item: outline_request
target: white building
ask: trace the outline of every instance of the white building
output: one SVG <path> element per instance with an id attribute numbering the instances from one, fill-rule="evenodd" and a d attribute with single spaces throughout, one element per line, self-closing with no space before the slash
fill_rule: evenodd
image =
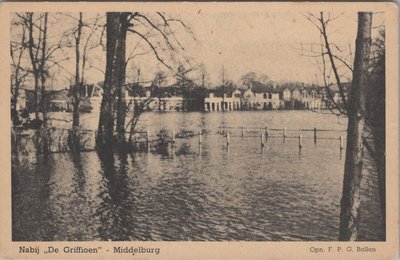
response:
<path id="1" fill-rule="evenodd" d="M 217 97 L 213 95 L 215 94 L 210 92 L 209 97 L 205 98 L 204 103 L 204 110 L 207 111 L 224 111 L 241 110 L 242 107 L 241 102 L 241 97 L 240 99 L 241 94 L 240 90 L 235 90 L 230 97 L 225 93 L 223 97 Z"/>

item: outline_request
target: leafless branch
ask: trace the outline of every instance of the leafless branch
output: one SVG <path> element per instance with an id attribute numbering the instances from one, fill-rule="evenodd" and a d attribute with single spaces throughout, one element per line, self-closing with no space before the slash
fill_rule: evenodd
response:
<path id="1" fill-rule="evenodd" d="M 160 33 L 171 50 L 175 50 L 174 46 L 173 46 L 169 40 L 168 36 L 160 29 L 158 25 L 156 25 L 145 16 L 141 14 L 139 14 L 138 12 L 137 17 L 141 17 L 143 19 L 149 24 L 150 24 L 152 28 L 153 28 Z"/>
<path id="2" fill-rule="evenodd" d="M 172 67 L 170 66 L 160 57 L 156 48 L 148 39 L 148 38 L 144 36 L 144 35 L 133 29 L 129 29 L 127 30 L 137 35 L 146 42 L 153 52 L 153 53 L 157 59 L 159 61 L 166 67 L 170 70 L 173 71 L 174 71 Z"/>

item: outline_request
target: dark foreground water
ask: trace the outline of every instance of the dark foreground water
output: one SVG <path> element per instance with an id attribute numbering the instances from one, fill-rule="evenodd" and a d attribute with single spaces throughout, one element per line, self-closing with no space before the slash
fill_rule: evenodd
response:
<path id="1" fill-rule="evenodd" d="M 338 136 L 346 134 L 339 131 L 321 133 L 320 137 L 336 139 L 319 139 L 315 145 L 311 133 L 304 133 L 303 148 L 299 151 L 297 138 L 287 138 L 284 143 L 280 131 L 271 132 L 264 148 L 260 145 L 260 130 L 248 129 L 242 139 L 240 129 L 232 128 L 229 148 L 224 137 L 217 134 L 219 125 L 226 127 L 261 127 L 280 128 L 287 127 L 289 136 L 296 136 L 300 133 L 288 129 L 317 128 L 341 130 L 346 128 L 344 118 L 338 124 L 336 116 L 300 111 L 276 111 L 272 112 L 194 113 L 145 113 L 138 128 L 155 132 L 160 130 L 193 131 L 200 129 L 208 133 L 203 136 L 203 143 L 199 146 L 198 137 L 177 139 L 176 147 L 162 150 L 121 155 L 100 159 L 96 152 L 84 152 L 79 154 L 61 153 L 52 154 L 46 161 L 35 157 L 34 153 L 28 151 L 20 152 L 19 161 L 12 161 L 12 176 L 13 240 L 19 241 L 34 240 L 197 240 L 205 241 L 223 240 L 277 240 L 337 240 L 338 234 L 341 190 L 345 155 L 340 153 Z M 367 165 L 364 172 L 363 189 L 362 220 L 360 234 L 362 240 L 382 240 L 382 227 L 375 174 L 371 165 Z M 96 117 L 90 114 L 82 117 L 86 128 L 95 128 L 97 121 Z"/>

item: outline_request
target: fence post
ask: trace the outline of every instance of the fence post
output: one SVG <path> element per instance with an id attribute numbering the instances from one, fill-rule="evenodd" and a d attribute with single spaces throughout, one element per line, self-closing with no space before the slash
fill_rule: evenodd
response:
<path id="1" fill-rule="evenodd" d="M 172 145 L 176 144 L 175 143 L 175 131 L 172 131 Z"/>
<path id="2" fill-rule="evenodd" d="M 340 136 L 340 150 L 343 150 L 343 138 L 344 137 Z"/>
<path id="3" fill-rule="evenodd" d="M 284 127 L 283 130 L 283 140 L 285 143 L 286 135 L 286 127 Z"/>
<path id="4" fill-rule="evenodd" d="M 314 144 L 318 143 L 317 142 L 317 128 L 314 128 Z"/>
<path id="5" fill-rule="evenodd" d="M 150 132 L 148 131 L 146 131 L 146 146 L 148 153 L 150 150 L 150 143 L 148 142 L 150 142 L 149 138 L 150 140 Z"/>
<path id="6" fill-rule="evenodd" d="M 261 133 L 261 147 L 264 147 L 265 143 L 264 142 L 265 136 L 264 138 L 264 133 Z"/>
<path id="7" fill-rule="evenodd" d="M 244 126 L 242 126 L 242 132 L 241 135 L 243 139 L 244 136 Z"/>
<path id="8" fill-rule="evenodd" d="M 303 148 L 302 147 L 302 136 L 300 133 L 298 138 L 299 140 L 299 149 Z"/>
<path id="9" fill-rule="evenodd" d="M 267 140 L 268 136 L 268 128 L 266 125 L 265 130 L 265 137 Z"/>
<path id="10" fill-rule="evenodd" d="M 198 131 L 199 141 L 199 145 L 201 145 L 202 141 L 202 131 L 200 130 Z"/>
<path id="11" fill-rule="evenodd" d="M 227 132 L 226 135 L 226 143 L 228 147 L 230 142 L 229 136 L 229 132 Z"/>
<path id="12" fill-rule="evenodd" d="M 219 132 L 221 136 L 222 134 L 222 125 L 220 125 L 219 129 L 220 127 L 220 131 Z"/>

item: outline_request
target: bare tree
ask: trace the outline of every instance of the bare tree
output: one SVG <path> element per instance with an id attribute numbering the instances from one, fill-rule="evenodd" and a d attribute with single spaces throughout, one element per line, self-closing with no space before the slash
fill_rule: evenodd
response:
<path id="1" fill-rule="evenodd" d="M 11 70 L 12 71 L 11 76 L 11 94 L 12 96 L 11 101 L 12 117 L 15 122 L 17 115 L 17 104 L 19 96 L 20 87 L 23 82 L 29 73 L 28 69 L 23 67 L 23 58 L 26 48 L 26 32 L 27 28 L 23 21 L 18 18 L 18 20 L 14 22 L 14 26 L 15 26 L 21 29 L 20 33 L 18 35 L 19 39 L 15 41 L 13 40 L 10 41 Z"/>
<path id="2" fill-rule="evenodd" d="M 43 27 L 42 31 L 43 33 L 41 51 L 41 55 L 39 61 L 39 70 L 41 94 L 41 107 L 43 118 L 43 123 L 46 127 L 47 121 L 47 108 L 46 91 L 46 87 L 45 85 L 47 76 L 49 73 L 46 67 L 47 55 L 48 55 L 47 51 L 47 43 L 48 21 L 48 15 L 47 11 L 44 15 Z"/>
<path id="3" fill-rule="evenodd" d="M 127 33 L 137 37 L 145 44 L 153 54 L 156 60 L 172 71 L 174 71 L 172 67 L 162 55 L 163 49 L 173 52 L 184 49 L 181 43 L 178 41 L 172 28 L 172 23 L 178 23 L 188 32 L 192 33 L 189 27 L 182 21 L 178 19 L 169 18 L 165 14 L 158 12 L 152 15 L 135 12 L 130 13 L 107 13 L 107 22 L 106 26 L 107 40 L 107 55 L 104 91 L 99 122 L 99 128 L 97 134 L 97 144 L 101 146 L 113 144 L 114 120 L 113 116 L 115 107 L 113 103 L 117 100 L 117 122 L 116 126 L 117 138 L 117 142 L 124 142 L 126 109 L 125 97 L 126 93 L 125 82 L 126 72 L 126 43 Z M 117 99 L 115 100 L 115 95 L 116 93 Z"/>
<path id="4" fill-rule="evenodd" d="M 332 42 L 329 37 L 328 28 L 331 22 L 339 18 L 341 16 L 331 17 L 330 13 L 324 15 L 324 12 L 320 12 L 319 16 L 309 13 L 304 17 L 307 19 L 317 28 L 320 33 L 320 44 L 310 43 L 311 47 L 315 47 L 315 45 L 320 48 L 309 50 L 301 50 L 303 55 L 306 56 L 321 59 L 321 64 L 318 64 L 323 77 L 323 83 L 328 99 L 334 106 L 327 105 L 331 112 L 338 116 L 347 114 L 347 95 L 346 97 L 347 90 L 344 85 L 343 78 L 349 81 L 344 74 L 348 73 L 352 73 L 353 69 L 349 64 L 351 61 L 352 56 L 351 49 L 346 57 L 340 57 L 343 52 L 343 48 Z M 332 86 L 332 82 L 330 82 L 332 72 L 334 77 L 334 82 L 338 86 L 339 90 L 341 104 L 335 101 Z M 341 74 L 340 68 L 346 71 Z M 336 50 L 339 54 L 335 53 Z M 306 53 L 302 52 L 306 51 Z"/>
<path id="5" fill-rule="evenodd" d="M 101 106 L 99 122 L 97 134 L 96 139 L 97 146 L 101 149 L 109 149 L 113 143 L 113 135 L 114 133 L 113 128 L 114 120 L 113 116 L 114 108 L 114 102 L 115 98 L 114 96 L 115 88 L 114 75 L 115 57 L 117 42 L 119 31 L 120 13 L 108 12 L 106 16 L 106 36 L 107 40 L 106 45 L 106 62 L 105 79 L 103 89 L 104 90 L 103 95 Z"/>
<path id="6" fill-rule="evenodd" d="M 34 14 L 31 12 L 26 14 L 26 21 L 29 33 L 29 44 L 28 44 L 30 60 L 31 60 L 32 68 L 34 79 L 34 83 L 35 115 L 35 119 L 39 121 L 39 111 L 40 113 L 39 105 L 40 101 L 39 97 L 39 82 L 40 74 L 38 66 L 38 58 L 39 52 L 40 50 L 39 45 L 42 39 L 42 27 L 40 24 L 38 39 L 37 38 L 38 43 L 36 44 L 34 36 L 35 25 L 33 20 Z M 35 52 L 35 48 L 36 46 L 36 50 Z"/>
<path id="7" fill-rule="evenodd" d="M 117 106 L 117 142 L 122 144 L 125 140 L 125 129 L 126 107 L 126 103 L 125 99 L 126 93 L 126 88 L 125 84 L 126 76 L 126 43 L 127 31 L 129 26 L 129 22 L 128 18 L 130 14 L 128 13 L 121 13 L 119 19 L 120 17 L 120 26 L 118 36 L 118 40 L 116 53 L 115 74 L 118 101 Z"/>
<path id="8" fill-rule="evenodd" d="M 49 16 L 47 12 L 43 13 L 37 13 L 29 12 L 27 13 L 17 13 L 16 15 L 21 18 L 28 31 L 28 36 L 27 47 L 29 51 L 29 55 L 34 81 L 35 116 L 36 120 L 40 119 L 39 115 L 41 111 L 42 113 L 44 126 L 47 124 L 47 110 L 46 87 L 46 80 L 50 73 L 50 69 L 54 66 L 61 66 L 62 60 L 55 59 L 55 53 L 62 48 L 61 41 L 54 43 L 48 43 L 48 18 Z"/>
<path id="9" fill-rule="evenodd" d="M 79 14 L 79 18 L 78 20 L 76 29 L 74 33 L 75 43 L 75 58 L 76 62 L 75 71 L 75 83 L 72 89 L 73 111 L 73 128 L 75 128 L 79 126 L 79 110 L 80 98 L 81 78 L 81 73 L 80 69 L 81 69 L 80 63 L 81 55 L 80 51 L 81 45 L 81 39 L 83 23 L 83 15 L 81 11 Z M 82 72 L 83 74 L 83 69 Z"/>
<path id="10" fill-rule="evenodd" d="M 319 17 L 309 13 L 306 18 L 318 28 L 321 36 L 321 53 L 314 57 L 321 57 L 323 69 L 322 68 L 324 83 L 328 97 L 333 103 L 335 108 L 341 114 L 346 114 L 348 118 L 347 141 L 345 167 L 341 205 L 339 240 L 356 240 L 358 234 L 360 195 L 360 185 L 364 155 L 363 149 L 364 145 L 368 145 L 364 137 L 365 121 L 367 117 L 366 112 L 366 100 L 368 69 L 368 65 L 370 58 L 371 36 L 372 13 L 358 12 L 358 30 L 357 34 L 355 55 L 353 68 L 348 64 L 346 60 L 340 57 L 333 52 L 332 47 L 341 50 L 338 46 L 330 42 L 328 36 L 327 27 L 330 22 L 338 17 L 331 18 L 330 13 L 326 19 L 321 11 Z M 328 82 L 327 67 L 326 63 L 329 63 L 337 85 L 338 85 L 343 107 L 335 102 Z M 339 72 L 337 63 L 340 63 L 353 73 L 353 77 L 349 95 L 349 97 L 346 96 L 346 91 L 343 85 L 341 76 Z"/>
<path id="11" fill-rule="evenodd" d="M 334 53 L 333 49 L 337 50 L 341 52 L 341 48 L 329 40 L 329 35 L 327 31 L 328 24 L 339 17 L 331 18 L 330 13 L 327 19 L 322 11 L 318 17 L 312 14 L 304 16 L 319 30 L 321 37 L 321 52 L 315 51 L 308 55 L 322 59 L 322 71 L 324 83 L 328 98 L 333 104 L 336 111 L 330 110 L 338 115 L 343 114 L 348 115 L 348 120 L 346 156 L 341 207 L 339 240 L 356 240 L 358 232 L 360 197 L 360 185 L 364 155 L 363 147 L 365 147 L 376 163 L 379 185 L 379 189 L 383 215 L 385 211 L 385 197 L 381 194 L 385 193 L 384 181 L 385 177 L 384 167 L 379 167 L 380 163 L 384 157 L 384 151 L 379 144 L 380 149 L 373 149 L 365 135 L 365 130 L 368 125 L 373 125 L 376 118 L 371 120 L 371 109 L 367 113 L 366 105 L 369 69 L 368 64 L 371 59 L 370 53 L 371 45 L 371 35 L 372 13 L 366 13 L 360 12 L 358 15 L 358 29 L 356 43 L 356 49 L 353 66 L 349 66 L 348 57 L 343 58 Z M 342 80 L 342 76 L 339 72 L 339 66 L 342 66 L 352 73 L 353 77 L 349 95 L 347 96 Z M 334 74 L 335 81 L 338 86 L 341 99 L 343 106 L 335 102 L 333 98 L 333 92 L 330 88 L 331 84 L 328 81 L 330 71 Z M 385 140 L 369 128 L 368 132 L 372 134 L 374 142 L 381 144 Z M 328 70 L 327 62 L 331 66 Z M 377 99 L 375 97 L 370 100 Z M 375 102 L 367 102 L 372 104 Z"/>
<path id="12" fill-rule="evenodd" d="M 93 40 L 94 36 L 99 28 L 99 16 L 98 14 L 92 23 L 89 18 L 85 19 L 82 12 L 80 12 L 77 17 L 68 14 L 67 16 L 73 19 L 76 24 L 64 34 L 68 37 L 71 36 L 73 44 L 72 45 L 75 50 L 75 68 L 74 83 L 71 87 L 71 93 L 73 110 L 72 135 L 72 143 L 74 149 L 79 149 L 80 139 L 80 107 L 82 96 L 82 91 L 85 86 L 85 72 L 89 57 L 89 51 L 100 45 L 100 41 L 96 39 Z"/>
<path id="13" fill-rule="evenodd" d="M 358 233 L 359 212 L 360 198 L 360 183 L 362 174 L 363 158 L 363 136 L 366 114 L 366 93 L 368 84 L 367 80 L 370 56 L 371 42 L 372 13 L 366 12 L 359 12 L 358 17 L 358 26 L 354 64 L 353 78 L 350 96 L 350 102 L 348 108 L 348 123 L 347 138 L 346 157 L 342 196 L 341 203 L 340 226 L 339 240 L 356 240 Z"/>

